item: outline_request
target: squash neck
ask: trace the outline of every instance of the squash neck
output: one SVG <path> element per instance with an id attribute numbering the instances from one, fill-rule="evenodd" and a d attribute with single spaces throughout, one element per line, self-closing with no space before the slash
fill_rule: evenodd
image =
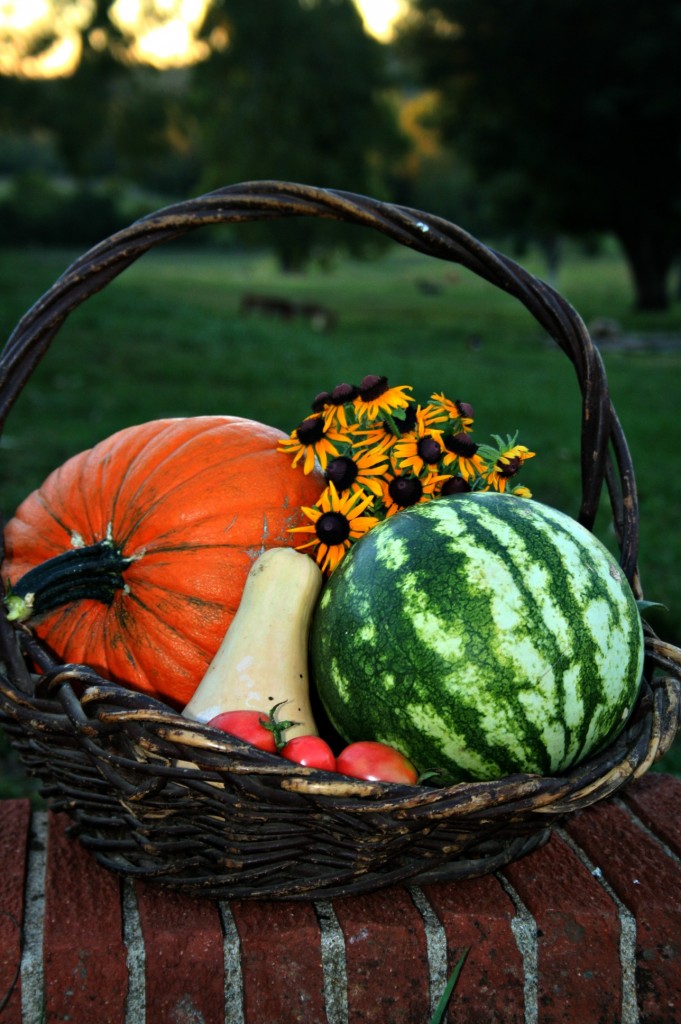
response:
<path id="1" fill-rule="evenodd" d="M 56 556 L 32 568 L 14 584 L 9 584 L 5 602 L 9 621 L 23 621 L 50 611 L 62 605 L 86 599 L 98 601 L 109 606 L 118 591 L 127 588 L 123 572 L 134 559 L 124 556 L 112 540 L 108 538 L 90 545 L 77 547 Z"/>

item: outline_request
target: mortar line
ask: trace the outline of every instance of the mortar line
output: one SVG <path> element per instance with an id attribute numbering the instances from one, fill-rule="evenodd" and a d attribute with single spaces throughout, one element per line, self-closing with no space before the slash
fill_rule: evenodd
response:
<path id="1" fill-rule="evenodd" d="M 126 948 L 126 963 L 128 974 L 128 988 L 125 1012 L 125 1024 L 145 1024 L 146 1016 L 146 952 L 133 878 L 127 876 L 122 883 L 123 938 Z"/>
<path id="2" fill-rule="evenodd" d="M 422 918 L 424 926 L 429 977 L 430 1014 L 433 1014 L 446 987 L 448 980 L 448 947 L 446 931 L 443 925 L 422 889 L 416 885 L 408 888 L 412 900 Z"/>
<path id="3" fill-rule="evenodd" d="M 511 929 L 523 962 L 524 1012 L 525 1024 L 538 1024 L 538 944 L 537 927 L 535 919 L 511 883 L 501 872 L 497 872 L 496 877 L 513 903 L 515 910 L 515 914 L 511 922 Z"/>
<path id="4" fill-rule="evenodd" d="M 44 1004 L 45 1000 L 43 952 L 44 947 L 45 885 L 49 820 L 47 811 L 32 811 L 30 821 L 26 881 L 24 895 L 23 945 L 20 970 L 22 1018 L 23 1024 L 37 1024 L 44 1020 Z"/>
<path id="5" fill-rule="evenodd" d="M 612 802 L 625 813 L 630 819 L 645 835 L 656 843 L 662 850 L 677 866 L 681 866 L 681 859 L 649 826 L 648 827 L 630 806 L 620 798 L 615 797 Z"/>
<path id="6" fill-rule="evenodd" d="M 316 900 L 313 905 L 319 922 L 321 935 L 321 956 L 323 975 L 323 989 L 327 1024 L 348 1024 L 349 1017 L 348 1002 L 348 986 L 344 936 L 330 900 Z"/>
<path id="7" fill-rule="evenodd" d="M 245 1024 L 243 980 L 241 961 L 241 944 L 238 931 L 230 905 L 225 899 L 218 904 L 224 935 L 223 953 L 224 969 L 224 1018 L 225 1024 Z"/>
<path id="8" fill-rule="evenodd" d="M 611 898 L 617 909 L 620 926 L 619 954 L 622 976 L 622 1014 L 620 1024 L 639 1024 L 639 1015 L 636 988 L 636 922 L 634 914 L 627 908 L 604 877 L 601 869 L 593 863 L 585 852 L 564 828 L 555 825 L 554 830 L 571 849 L 586 868 Z"/>

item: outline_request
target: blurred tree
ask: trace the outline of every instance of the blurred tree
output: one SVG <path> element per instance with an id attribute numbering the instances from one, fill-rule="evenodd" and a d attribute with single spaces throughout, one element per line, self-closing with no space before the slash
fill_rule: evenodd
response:
<path id="1" fill-rule="evenodd" d="M 386 196 L 392 167 L 405 145 L 397 127 L 396 115 L 387 98 L 388 75 L 385 48 L 365 32 L 353 0 L 261 0 L 255 5 L 236 0 L 216 0 L 203 27 L 208 39 L 222 38 L 226 45 L 193 69 L 194 101 L 202 138 L 203 188 L 214 188 L 233 181 L 276 178 Z M 262 225 L 251 237 L 260 237 L 266 231 L 286 269 L 298 269 L 310 256 L 327 250 L 326 238 L 332 239 L 318 220 L 307 219 Z M 356 229 L 344 236 L 357 246 L 360 236 Z M 334 231 L 336 242 L 343 233 Z"/>
<path id="2" fill-rule="evenodd" d="M 0 75 L 0 108 L 6 98 L 5 113 L 0 109 L 0 134 L 13 142 L 13 154 L 23 156 L 14 139 L 28 130 L 50 140 L 46 151 L 76 183 L 121 180 L 169 197 L 178 197 L 243 179 L 280 178 L 389 197 L 399 177 L 399 162 L 407 144 L 399 128 L 388 48 L 367 34 L 353 0 L 261 0 L 255 5 L 232 0 L 213 0 L 196 44 L 203 60 L 186 67 L 159 67 L 140 62 L 136 36 L 162 6 L 159 0 L 144 0 L 145 19 L 132 27 L 112 16 L 111 0 L 92 0 L 92 20 L 80 26 L 82 39 L 77 64 L 64 76 L 43 80 Z M 324 260 L 341 247 L 356 252 L 380 247 L 379 235 L 307 218 L 250 226 L 245 240 L 273 245 L 286 269 L 299 269 L 312 257 Z M 36 50 L 47 49 L 55 42 L 48 34 L 34 42 Z"/>
<path id="3" fill-rule="evenodd" d="M 121 37 L 108 18 L 109 0 L 94 0 L 91 22 L 84 26 L 80 58 L 72 73 L 52 78 L 14 78 L 7 76 L 0 78 L 0 89 L 10 102 L 4 122 L 6 129 L 19 129 L 22 123 L 32 131 L 48 132 L 54 141 L 54 147 L 66 171 L 78 177 L 98 174 L 110 170 L 115 159 L 109 133 L 109 111 L 112 94 L 117 82 L 127 73 L 115 55 Z M 54 42 L 54 35 L 47 32 L 34 40 L 33 51 L 47 50 Z"/>
<path id="4" fill-rule="evenodd" d="M 512 0 L 415 0 L 400 35 L 401 47 L 426 86 L 440 91 L 439 122 L 443 139 L 469 161 L 501 224 L 547 235 L 556 230 L 568 233 L 612 232 L 620 242 L 631 269 L 639 309 L 648 310 L 667 308 L 669 273 L 681 247 L 681 2 L 660 0 L 649 6 L 637 0 Z"/>
<path id="5" fill-rule="evenodd" d="M 132 54 L 134 38 L 110 19 L 111 0 L 93 0 L 91 20 L 83 24 L 79 62 L 66 74 L 51 78 L 35 78 L 0 75 L 0 129 L 9 139 L 22 133 L 48 137 L 62 170 L 79 180 L 111 177 L 124 178 L 138 185 L 176 195 L 185 193 L 195 182 L 199 172 L 192 151 L 194 121 L 187 108 L 188 69 L 173 68 L 164 70 L 134 62 Z M 49 33 L 34 40 L 35 51 L 48 49 L 54 40 Z"/>
<path id="6" fill-rule="evenodd" d="M 126 180 L 169 196 L 184 196 L 193 190 L 200 174 L 196 120 L 189 108 L 188 94 L 190 69 L 159 70 L 148 66 L 134 65 L 118 84 L 113 97 L 109 114 L 109 130 L 116 153 L 120 172 Z"/>

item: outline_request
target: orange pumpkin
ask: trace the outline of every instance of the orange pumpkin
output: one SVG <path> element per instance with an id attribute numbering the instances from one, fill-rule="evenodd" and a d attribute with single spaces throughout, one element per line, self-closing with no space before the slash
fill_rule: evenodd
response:
<path id="1" fill-rule="evenodd" d="M 315 504 L 325 483 L 317 472 L 307 476 L 292 468 L 289 457 L 275 449 L 284 434 L 272 427 L 228 415 L 159 420 L 123 429 L 55 470 L 21 505 L 6 528 L 3 578 L 22 590 L 21 578 L 39 564 L 22 591 L 35 594 L 33 629 L 62 662 L 88 664 L 105 677 L 152 694 L 180 708 L 188 701 L 220 644 L 238 606 L 250 565 L 265 548 L 294 544 L 289 528 L 303 523 L 299 506 Z M 40 564 L 59 555 L 63 558 L 46 566 Z"/>

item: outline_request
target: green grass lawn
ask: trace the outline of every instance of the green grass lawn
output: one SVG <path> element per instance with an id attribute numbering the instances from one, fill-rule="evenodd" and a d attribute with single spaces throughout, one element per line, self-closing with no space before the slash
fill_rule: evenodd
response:
<path id="1" fill-rule="evenodd" d="M 290 430 L 306 415 L 313 395 L 342 381 L 356 381 L 367 373 L 385 373 L 393 384 L 413 384 L 416 396 L 425 400 L 434 389 L 472 403 L 476 412 L 475 440 L 487 442 L 491 434 L 520 432 L 520 440 L 539 454 L 523 468 L 522 479 L 539 499 L 575 514 L 579 501 L 579 393 L 572 365 L 517 302 L 459 268 L 396 247 L 372 262 L 340 261 L 331 273 L 315 269 L 303 275 L 282 275 L 269 255 L 238 255 L 226 250 L 172 246 L 147 255 L 71 316 L 10 416 L 0 447 L 1 514 L 10 516 L 20 499 L 67 457 L 124 426 L 156 417 L 222 413 L 245 415 Z M 681 467 L 676 442 L 681 350 L 662 353 L 609 352 L 605 357 L 612 395 L 634 455 L 641 507 L 641 575 L 646 596 L 669 609 L 656 615 L 655 626 L 665 638 L 681 643 L 681 538 L 675 524 L 681 501 Z M 681 332 L 681 302 L 664 316 L 642 317 L 633 313 L 625 267 L 612 252 L 589 260 L 574 253 L 565 261 L 557 286 L 590 323 L 596 317 L 615 318 L 627 332 Z M 21 315 L 78 253 L 36 250 L 0 251 L 0 333 L 4 339 Z M 239 315 L 239 299 L 249 291 L 326 304 L 339 315 L 336 329 L 326 334 L 299 320 L 286 323 L 261 315 Z M 597 527 L 603 540 L 613 543 L 605 513 Z M 531 254 L 522 262 L 541 276 L 543 269 Z"/>

